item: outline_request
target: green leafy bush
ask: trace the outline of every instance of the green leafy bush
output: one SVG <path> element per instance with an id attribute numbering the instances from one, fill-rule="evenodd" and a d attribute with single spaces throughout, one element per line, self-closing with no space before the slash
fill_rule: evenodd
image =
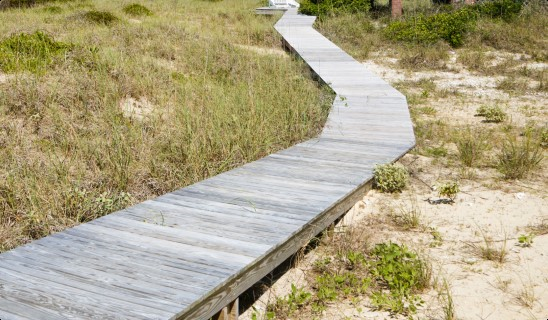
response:
<path id="1" fill-rule="evenodd" d="M 522 8 L 523 2 L 518 0 L 496 0 L 494 1 L 483 1 L 479 3 L 472 6 L 472 9 L 478 12 L 482 16 L 488 17 L 494 19 L 500 18 L 505 21 L 509 21 L 513 19 L 520 13 Z"/>
<path id="2" fill-rule="evenodd" d="M 458 47 L 463 45 L 465 35 L 471 28 L 477 16 L 468 9 L 462 9 L 452 12 L 440 13 L 429 16 L 421 15 L 413 16 L 405 20 L 392 22 L 388 26 L 384 31 L 385 36 L 392 40 L 409 42 L 428 43 L 434 43 L 440 40 L 444 40 L 453 47 Z"/>
<path id="3" fill-rule="evenodd" d="M 0 70 L 5 72 L 28 71 L 35 73 L 43 72 L 50 65 L 54 62 L 55 57 L 70 49 L 71 45 L 56 41 L 50 36 L 40 31 L 31 34 L 23 33 L 11 36 L 1 41 L 0 42 Z"/>
<path id="4" fill-rule="evenodd" d="M 450 199 L 453 203 L 457 195 L 460 190 L 459 187 L 458 183 L 454 181 L 450 181 L 448 182 L 442 183 L 438 185 L 437 190 L 438 188 L 438 193 L 440 197 L 446 197 Z"/>
<path id="5" fill-rule="evenodd" d="M 109 25 L 113 24 L 119 20 L 116 16 L 111 13 L 107 11 L 101 11 L 91 10 L 93 11 L 89 11 L 84 14 L 84 18 L 91 22 L 98 24 Z"/>
<path id="6" fill-rule="evenodd" d="M 478 116 L 484 117 L 485 118 L 484 122 L 490 122 L 497 123 L 502 122 L 507 119 L 507 114 L 503 111 L 501 107 L 497 106 L 489 106 L 483 105 L 477 109 L 476 114 Z"/>
<path id="7" fill-rule="evenodd" d="M 472 6 L 467 6 L 456 10 L 451 7 L 441 7 L 453 11 L 442 12 L 431 15 L 420 14 L 415 16 L 411 16 L 401 21 L 395 21 L 389 24 L 384 33 L 389 39 L 399 41 L 421 43 L 434 43 L 441 40 L 445 41 L 453 47 L 459 47 L 463 45 L 465 36 L 475 25 L 478 18 L 483 17 L 494 19 L 501 19 L 505 21 L 510 21 L 521 12 L 522 5 L 520 1 L 512 0 L 496 0 L 492 1 L 485 1 Z"/>
<path id="8" fill-rule="evenodd" d="M 344 13 L 365 13 L 369 11 L 371 7 L 371 2 L 368 0 L 303 0 L 300 4 L 299 12 L 304 14 L 316 16 L 320 17 L 339 14 Z"/>
<path id="9" fill-rule="evenodd" d="M 134 3 L 132 4 L 126 5 L 123 9 L 124 13 L 134 16 L 151 16 L 153 12 L 146 7 L 140 4 Z"/>
<path id="10" fill-rule="evenodd" d="M 374 170 L 374 187 L 384 192 L 401 192 L 407 183 L 409 174 L 404 166 L 400 164 L 387 164 L 383 165 L 377 165 Z"/>

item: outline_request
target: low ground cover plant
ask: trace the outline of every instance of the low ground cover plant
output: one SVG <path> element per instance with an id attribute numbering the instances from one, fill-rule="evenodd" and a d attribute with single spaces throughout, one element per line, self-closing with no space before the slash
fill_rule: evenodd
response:
<path id="1" fill-rule="evenodd" d="M 499 123 L 505 121 L 507 117 L 507 115 L 500 106 L 494 105 L 496 106 L 483 105 L 478 108 L 476 112 L 476 115 L 485 118 L 485 122 Z"/>
<path id="2" fill-rule="evenodd" d="M 406 169 L 403 165 L 399 164 L 387 164 L 383 165 L 377 165 L 374 169 L 374 187 L 379 190 L 383 192 L 387 192 L 391 193 L 396 192 L 400 192 L 404 189 L 407 184 L 409 175 Z"/>
<path id="3" fill-rule="evenodd" d="M 405 246 L 391 242 L 376 244 L 373 249 L 358 250 L 348 249 L 348 245 L 342 245 L 346 250 L 340 248 L 332 255 L 318 258 L 314 265 L 314 274 L 308 275 L 310 287 L 298 287 L 292 283 L 291 291 L 288 295 L 277 298 L 275 302 L 267 306 L 266 313 L 266 319 L 280 319 L 293 318 L 297 319 L 304 314 L 310 313 L 316 316 L 321 315 L 328 305 L 340 301 L 358 301 L 364 296 L 369 296 L 373 305 L 378 309 L 387 310 L 395 314 L 400 314 L 412 316 L 423 302 L 417 294 L 430 287 L 431 275 L 431 265 L 422 257 Z M 255 313 L 254 318 L 260 318 Z"/>

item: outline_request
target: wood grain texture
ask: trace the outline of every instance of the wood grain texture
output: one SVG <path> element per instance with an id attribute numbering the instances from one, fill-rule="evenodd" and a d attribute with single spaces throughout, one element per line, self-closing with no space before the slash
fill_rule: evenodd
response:
<path id="1" fill-rule="evenodd" d="M 234 303 L 238 296 L 293 254 L 352 207 L 362 197 L 371 184 L 373 167 L 377 164 L 395 161 L 413 147 L 415 142 L 407 103 L 404 96 L 311 27 L 316 18 L 296 14 L 296 9 L 288 9 L 275 26 L 282 37 L 286 48 L 306 62 L 318 80 L 330 85 L 336 94 L 326 125 L 319 136 L 238 168 L 81 225 L 33 242 L 0 255 L 0 319 L 193 319 L 204 320 L 219 313 L 228 317 L 230 311 L 237 311 Z"/>

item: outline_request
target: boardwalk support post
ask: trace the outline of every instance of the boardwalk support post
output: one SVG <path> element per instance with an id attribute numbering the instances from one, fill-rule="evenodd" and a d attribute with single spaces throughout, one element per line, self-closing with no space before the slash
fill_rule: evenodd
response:
<path id="1" fill-rule="evenodd" d="M 218 312 L 213 319 L 216 320 L 238 320 L 239 314 L 239 298 L 237 298 L 225 307 Z"/>

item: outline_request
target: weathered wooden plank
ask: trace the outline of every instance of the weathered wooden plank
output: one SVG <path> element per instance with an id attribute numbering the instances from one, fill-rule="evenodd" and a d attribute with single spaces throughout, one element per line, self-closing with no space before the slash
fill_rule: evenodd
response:
<path id="1" fill-rule="evenodd" d="M 253 218 L 228 214 L 219 208 L 214 207 L 209 210 L 205 209 L 199 209 L 194 206 L 197 199 L 188 199 L 191 192 L 185 189 L 183 194 L 174 194 L 157 198 L 146 202 L 146 206 L 152 206 L 154 209 L 172 213 L 181 217 L 180 222 L 193 220 L 198 223 L 207 222 L 212 226 L 230 228 L 235 231 L 240 230 L 242 225 L 246 225 L 266 237 L 276 236 L 295 229 L 299 224 L 296 222 L 291 224 L 274 222 L 266 224 L 262 217 Z M 205 191 L 201 193 L 207 198 L 214 198 L 211 193 Z M 230 192 L 226 191 L 223 193 L 228 197 L 235 197 Z M 187 196 L 187 199 L 183 199 L 178 195 Z M 249 214 L 249 212 L 240 211 L 244 214 Z M 215 197 L 221 194 L 215 193 Z"/>
<path id="2" fill-rule="evenodd" d="M 157 283 L 180 290 L 182 289 L 193 294 L 203 294 L 205 288 L 231 275 L 235 270 L 217 266 L 206 268 L 202 265 L 187 262 L 182 259 L 165 257 L 136 250 L 129 246 L 120 247 L 114 246 L 109 243 L 100 243 L 84 238 L 76 237 L 63 233 L 54 235 L 60 237 L 48 237 L 47 243 L 33 243 L 33 247 L 28 254 L 32 256 L 35 252 L 45 257 L 54 258 L 58 256 L 67 264 L 85 265 L 95 269 L 107 271 L 114 274 L 128 277 L 134 279 L 148 279 Z M 83 256 L 81 252 L 87 252 Z"/>
<path id="3" fill-rule="evenodd" d="M 43 274 L 34 273 L 26 268 L 12 268 L 0 260 L 0 277 L 3 281 L 2 290 L 11 296 L 25 298 L 32 301 L 31 305 L 47 308 L 64 317 L 84 319 L 88 318 L 103 319 L 128 319 L 132 317 L 147 317 L 151 319 L 167 318 L 173 313 L 163 310 L 139 305 L 129 301 L 114 299 L 91 287 L 89 291 L 76 289 L 72 285 L 78 283 L 62 284 L 49 280 Z"/>

